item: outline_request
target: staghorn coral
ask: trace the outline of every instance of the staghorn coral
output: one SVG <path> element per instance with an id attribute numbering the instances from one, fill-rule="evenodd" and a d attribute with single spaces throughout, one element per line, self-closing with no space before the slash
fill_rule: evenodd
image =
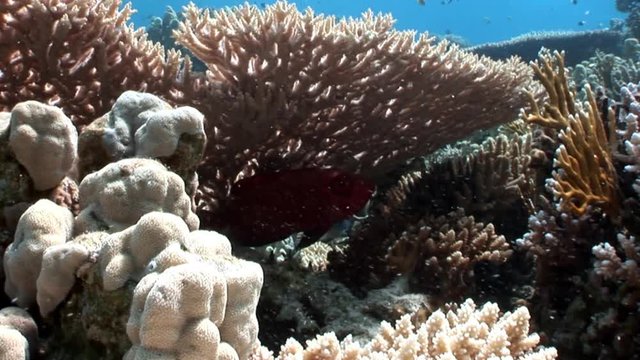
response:
<path id="1" fill-rule="evenodd" d="M 428 199 L 437 214 L 441 214 L 460 208 L 484 222 L 495 222 L 501 230 L 514 231 L 499 223 L 507 215 L 514 217 L 514 209 L 526 210 L 531 208 L 537 187 L 535 180 L 535 170 L 531 165 L 533 151 L 531 133 L 520 135 L 511 135 L 501 134 L 488 138 L 479 145 L 471 144 L 465 149 L 468 144 L 461 143 L 441 150 L 426 159 L 427 167 L 422 176 L 422 180 L 417 183 L 410 200 L 413 206 L 420 206 L 415 202 Z M 441 190 L 444 185 L 446 191 Z"/>
<path id="2" fill-rule="evenodd" d="M 442 145 L 462 138 L 475 130 L 513 120 L 515 110 L 524 105 L 521 88 L 530 85 L 530 71 L 517 59 L 498 62 L 472 55 L 446 42 L 435 44 L 425 33 L 414 40 L 415 33 L 394 30 L 392 17 L 365 13 L 361 19 L 338 20 L 308 11 L 301 13 L 293 5 L 281 1 L 262 10 L 252 5 L 213 11 L 199 9 L 191 4 L 184 11 L 185 20 L 174 34 L 178 42 L 207 64 L 207 88 L 193 104 L 208 117 L 207 132 L 210 138 L 204 162 L 200 168 L 202 200 L 199 213 L 206 216 L 217 211 L 229 185 L 238 178 L 252 175 L 256 170 L 314 166 L 330 166 L 359 172 L 369 177 L 378 178 L 403 160 L 435 150 Z"/>
<path id="3" fill-rule="evenodd" d="M 133 10 L 130 5 L 121 6 L 121 0 L 36 0 L 18 0 L 0 3 L 0 62 L 3 66 L 0 75 L 0 109 L 6 111 L 21 101 L 36 100 L 60 107 L 78 125 L 85 124 L 106 111 L 124 90 L 135 90 L 161 93 L 179 100 L 184 96 L 183 90 L 192 82 L 189 73 L 190 61 L 181 59 L 180 53 L 172 50 L 165 52 L 162 46 L 148 41 L 142 29 L 136 30 L 126 23 Z"/>
<path id="4" fill-rule="evenodd" d="M 596 259 L 593 267 L 595 274 L 605 280 L 616 282 L 619 286 L 620 293 L 616 294 L 619 299 L 620 304 L 626 307 L 635 307 L 640 299 L 640 270 L 637 263 L 640 262 L 640 247 L 635 237 L 627 237 L 622 234 L 618 234 L 618 246 L 624 255 L 622 258 L 614 247 L 607 243 L 602 243 L 593 247 L 593 253 Z"/>
<path id="5" fill-rule="evenodd" d="M 522 114 L 528 122 L 559 130 L 559 137 L 561 144 L 557 150 L 554 164 L 559 170 L 553 174 L 553 179 L 549 180 L 555 196 L 561 200 L 559 206 L 563 209 L 579 215 L 585 214 L 589 206 L 598 206 L 615 221 L 619 215 L 620 207 L 616 172 L 609 147 L 609 143 L 595 98 L 589 87 L 586 88 L 588 102 L 584 105 L 575 100 L 575 95 L 566 78 L 563 54 L 558 52 L 552 54 L 543 52 L 540 58 L 540 64 L 532 64 L 533 69 L 547 91 L 549 98 L 542 111 L 531 97 L 532 112 Z M 614 124 L 613 111 L 609 109 L 608 117 L 610 126 Z"/>
<path id="6" fill-rule="evenodd" d="M 580 342 L 584 353 L 602 358 L 631 358 L 638 353 L 640 341 L 638 334 L 638 329 L 640 318 L 637 307 L 640 300 L 640 271 L 637 264 L 640 259 L 640 247 L 635 237 L 618 234 L 617 239 L 617 244 L 601 243 L 593 247 L 592 251 L 595 258 L 590 278 L 590 293 L 588 299 L 592 314 L 589 318 L 585 330 L 580 336 Z"/>
<path id="7" fill-rule="evenodd" d="M 422 323 L 414 326 L 409 315 L 405 315 L 393 325 L 383 322 L 376 336 L 368 343 L 361 345 L 348 337 L 340 342 L 333 333 L 327 333 L 307 342 L 305 347 L 292 339 L 282 346 L 276 359 L 285 360 L 302 358 L 309 359 L 417 359 L 444 359 L 448 360 L 459 359 L 542 359 L 549 360 L 557 358 L 557 351 L 553 348 L 536 348 L 541 338 L 536 334 L 529 334 L 529 312 L 524 306 L 501 315 L 497 304 L 487 303 L 477 310 L 475 303 L 469 299 L 460 305 L 458 309 L 445 312 L 437 311 L 432 314 Z M 267 354 L 253 359 L 269 359 Z"/>

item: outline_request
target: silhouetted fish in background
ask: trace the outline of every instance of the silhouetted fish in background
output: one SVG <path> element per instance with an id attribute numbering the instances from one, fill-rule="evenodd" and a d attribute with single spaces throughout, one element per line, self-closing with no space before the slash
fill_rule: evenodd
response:
<path id="1" fill-rule="evenodd" d="M 365 206 L 375 191 L 375 185 L 360 176 L 333 169 L 305 168 L 301 169 L 258 174 L 238 181 L 232 185 L 229 200 L 222 215 L 225 229 L 220 232 L 225 233 L 233 243 L 246 246 L 261 246 L 281 240 L 295 233 L 302 232 L 306 235 L 305 245 L 311 244 L 329 230 L 334 223 L 348 218 L 355 214 Z"/>

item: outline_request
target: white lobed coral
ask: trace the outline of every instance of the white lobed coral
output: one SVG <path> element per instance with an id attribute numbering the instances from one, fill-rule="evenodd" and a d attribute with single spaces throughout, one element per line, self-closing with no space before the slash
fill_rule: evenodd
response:
<path id="1" fill-rule="evenodd" d="M 59 108 L 34 101 L 28 101 L 17 104 L 11 111 L 9 145 L 16 159 L 25 167 L 33 181 L 35 189 L 41 191 L 51 189 L 58 185 L 73 167 L 77 156 L 76 152 L 78 139 L 77 132 L 72 122 Z"/>
<path id="2" fill-rule="evenodd" d="M 125 91 L 117 99 L 108 115 L 107 128 L 103 137 L 103 141 L 105 148 L 111 157 L 115 159 L 121 159 L 127 157 L 131 157 L 135 155 L 135 142 L 134 137 L 135 131 L 146 121 L 138 116 L 145 111 L 153 111 L 165 109 L 170 109 L 170 106 L 159 98 L 151 94 L 132 91 Z"/>
<path id="3" fill-rule="evenodd" d="M 210 247 L 202 241 L 206 234 L 213 235 L 217 233 L 201 231 L 185 240 L 187 245 L 198 252 L 188 252 L 173 243 L 151 260 L 145 276 L 140 280 L 135 288 L 126 332 L 133 344 L 125 359 L 146 359 L 152 354 L 169 359 L 246 359 L 257 343 L 258 323 L 255 313 L 263 280 L 262 270 L 259 265 L 230 256 L 230 247 L 227 239 L 219 235 L 209 238 Z"/>
<path id="4" fill-rule="evenodd" d="M 16 300 L 18 305 L 25 307 L 35 304 L 37 290 L 36 286 L 41 267 L 43 254 L 48 247 L 66 242 L 71 238 L 73 230 L 73 214 L 68 210 L 48 200 L 44 199 L 37 202 L 26 210 L 19 220 L 13 241 L 7 249 L 3 257 L 3 264 L 6 277 L 4 288 L 7 295 Z"/>
<path id="5" fill-rule="evenodd" d="M 104 246 L 101 250 L 99 264 L 102 273 L 103 287 L 106 291 L 111 291 L 123 286 L 128 279 L 140 279 L 142 273 L 153 258 L 172 245 L 181 246 L 189 233 L 189 229 L 181 218 L 169 213 L 151 212 L 141 217 L 136 224 L 120 232 L 112 234 L 107 238 Z"/>
<path id="6" fill-rule="evenodd" d="M 29 359 L 29 345 L 27 340 L 18 330 L 0 325 L 0 360 L 25 360 Z"/>
<path id="7" fill-rule="evenodd" d="M 216 359 L 220 336 L 219 327 L 225 315 L 225 304 L 227 300 L 227 290 L 224 278 L 213 268 L 197 263 L 189 263 L 171 267 L 157 276 L 150 276 L 152 280 L 147 279 L 140 282 L 136 288 L 129 321 L 127 325 L 127 332 L 134 345 L 126 358 L 136 359 L 141 357 L 136 355 L 140 348 L 162 352 L 166 354 L 175 354 L 178 359 L 196 359 L 210 356 Z M 139 301 L 141 297 L 145 301 Z"/>
<path id="8" fill-rule="evenodd" d="M 169 171 L 160 163 L 152 159 L 131 158 L 109 164 L 97 172 L 87 175 L 80 184 L 80 206 L 81 210 L 76 220 L 76 233 L 99 231 L 118 232 L 134 224 L 144 215 L 153 211 L 172 213 L 182 218 L 191 231 L 199 228 L 199 220 L 191 209 L 191 200 L 185 192 L 185 183 L 178 175 Z"/>
<path id="9" fill-rule="evenodd" d="M 556 348 L 537 348 L 540 338 L 537 334 L 529 334 L 529 312 L 524 306 L 512 312 L 508 312 L 500 316 L 500 310 L 496 304 L 488 303 L 478 310 L 472 300 L 468 299 L 455 311 L 443 312 L 439 310 L 430 315 L 428 319 L 416 328 L 412 322 L 410 315 L 405 315 L 393 325 L 383 322 L 376 337 L 362 347 L 348 337 L 340 342 L 333 333 L 321 335 L 307 342 L 306 348 L 293 339 L 288 340 L 281 350 L 277 359 L 283 360 L 306 359 L 381 359 L 409 359 L 470 360 L 497 359 L 509 360 L 518 359 L 537 360 L 549 360 L 558 358 Z"/>
<path id="10" fill-rule="evenodd" d="M 0 360 L 14 360 L 29 359 L 30 355 L 36 347 L 38 339 L 38 330 L 36 324 L 27 311 L 17 307 L 8 307 L 0 310 Z"/>
<path id="11" fill-rule="evenodd" d="M 46 249 L 43 254 L 42 262 L 40 272 L 36 282 L 37 290 L 37 303 L 42 316 L 46 316 L 58 306 L 64 299 L 75 283 L 76 277 L 76 272 L 81 265 L 90 261 L 91 254 L 89 250 L 80 244 L 73 242 L 65 242 L 67 243 L 54 245 Z"/>
<path id="12" fill-rule="evenodd" d="M 204 129 L 204 115 L 194 108 L 186 106 L 173 109 L 169 104 L 152 94 L 126 91 L 117 99 L 109 113 L 103 137 L 103 146 L 112 159 L 118 160 L 127 157 L 146 157 L 153 158 L 170 156 L 176 151 L 181 134 L 200 135 L 204 142 L 206 136 Z"/>

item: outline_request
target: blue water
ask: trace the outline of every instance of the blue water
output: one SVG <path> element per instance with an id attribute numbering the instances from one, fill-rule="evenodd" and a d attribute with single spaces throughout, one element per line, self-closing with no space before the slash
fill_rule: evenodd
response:
<path id="1" fill-rule="evenodd" d="M 438 34 L 452 33 L 461 36 L 471 44 L 490 42 L 504 40 L 531 31 L 572 30 L 603 29 L 608 27 L 611 18 L 622 18 L 623 14 L 615 11 L 615 0 L 577 0 L 577 4 L 573 4 L 571 0 L 453 0 L 448 4 L 442 4 L 442 0 L 426 0 L 426 5 L 420 5 L 414 0 L 305 0 L 292 2 L 297 3 L 299 10 L 310 6 L 318 13 L 333 14 L 339 16 L 358 16 L 369 7 L 377 12 L 392 13 L 397 20 L 397 29 L 413 29 Z M 169 5 L 177 9 L 188 3 L 188 0 L 166 0 L 162 1 L 132 0 L 133 5 L 139 11 L 133 17 L 134 24 L 141 26 L 148 24 L 150 16 L 162 16 L 165 6 Z M 200 0 L 194 2 L 201 7 L 212 7 L 217 8 L 241 4 L 245 1 Z M 255 4 L 269 4 L 274 1 L 249 1 Z"/>

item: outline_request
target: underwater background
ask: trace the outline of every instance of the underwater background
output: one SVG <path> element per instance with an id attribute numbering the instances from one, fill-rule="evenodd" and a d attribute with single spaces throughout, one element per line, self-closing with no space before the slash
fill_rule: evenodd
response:
<path id="1" fill-rule="evenodd" d="M 640 0 L 238 1 L 0 0 L 0 360 L 52 359 L 427 360 L 640 359 Z"/>
<path id="2" fill-rule="evenodd" d="M 542 0 L 530 1 L 508 0 L 475 1 L 471 0 L 427 0 L 423 6 L 412 0 L 393 1 L 377 0 L 357 0 L 349 1 L 329 0 L 295 1 L 300 11 L 310 6 L 315 12 L 342 17 L 358 17 L 368 9 L 378 12 L 391 13 L 396 20 L 396 28 L 406 30 L 427 31 L 435 35 L 454 34 L 459 36 L 469 45 L 506 40 L 515 36 L 534 31 L 558 31 L 603 29 L 609 27 L 611 18 L 624 18 L 623 13 L 617 11 L 613 1 L 595 0 Z M 166 5 L 178 10 L 190 1 L 157 1 L 133 0 L 134 8 L 139 11 L 132 16 L 133 23 L 140 27 L 148 24 L 150 16 L 162 16 Z M 194 1 L 198 6 L 216 8 L 243 4 L 245 1 Z M 273 1 L 250 1 L 250 3 L 260 6 L 273 3 Z"/>

